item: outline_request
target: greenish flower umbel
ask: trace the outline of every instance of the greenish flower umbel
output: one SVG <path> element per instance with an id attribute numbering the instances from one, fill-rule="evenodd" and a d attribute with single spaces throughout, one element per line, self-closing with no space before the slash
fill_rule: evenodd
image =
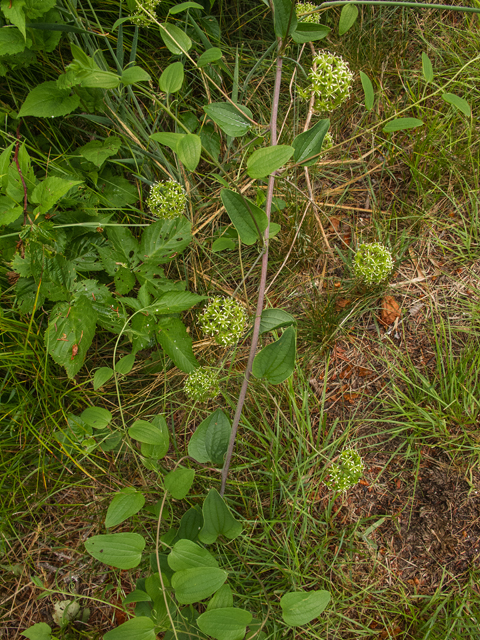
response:
<path id="1" fill-rule="evenodd" d="M 350 69 L 348 64 L 341 56 L 325 51 L 321 51 L 315 56 L 314 61 L 316 69 L 312 68 L 307 76 L 311 84 L 304 89 L 300 89 L 299 93 L 304 99 L 309 100 L 313 93 L 315 97 L 314 110 L 320 111 L 330 112 L 341 104 L 349 97 L 351 84 L 354 76 Z"/>
<path id="2" fill-rule="evenodd" d="M 160 4 L 161 0 L 136 0 L 136 7 L 135 11 L 132 16 L 132 22 L 138 26 L 149 27 L 153 22 L 153 21 L 149 14 L 155 15 L 156 7 Z"/>
<path id="3" fill-rule="evenodd" d="M 247 320 L 246 313 L 242 305 L 232 298 L 224 298 L 216 295 L 208 304 L 199 318 L 200 325 L 204 333 L 208 336 L 213 336 L 218 345 L 229 346 L 238 342 L 242 335 L 245 329 Z"/>
<path id="4" fill-rule="evenodd" d="M 152 214 L 163 219 L 173 219 L 181 216 L 185 210 L 187 199 L 184 188 L 177 182 L 173 180 L 158 182 L 152 185 L 148 199 L 147 204 Z"/>
<path id="5" fill-rule="evenodd" d="M 355 274 L 367 285 L 377 285 L 387 280 L 393 271 L 394 263 L 391 253 L 385 246 L 377 242 L 375 243 L 365 243 L 360 245 L 355 255 L 354 262 L 354 266 Z"/>
<path id="6" fill-rule="evenodd" d="M 332 134 L 331 134 L 329 130 L 325 135 L 324 139 L 322 144 L 321 153 L 324 153 L 330 150 L 335 144 Z"/>
<path id="7" fill-rule="evenodd" d="M 199 367 L 190 374 L 184 384 L 184 390 L 186 394 L 191 400 L 199 402 L 205 402 L 216 397 L 220 393 L 220 388 L 218 378 L 218 374 L 216 370 L 206 367 Z"/>
<path id="8" fill-rule="evenodd" d="M 319 6 L 311 3 L 305 2 L 307 3 L 296 3 L 296 14 L 299 21 L 306 23 L 311 23 L 318 24 L 320 21 L 320 14 L 318 13 L 313 14 L 309 15 L 305 15 L 319 8 Z"/>
<path id="9" fill-rule="evenodd" d="M 340 454 L 338 463 L 334 463 L 329 467 L 330 478 L 324 483 L 331 489 L 340 492 L 344 492 L 357 484 L 363 474 L 364 464 L 360 455 L 355 449 L 351 448 L 345 450 Z"/>

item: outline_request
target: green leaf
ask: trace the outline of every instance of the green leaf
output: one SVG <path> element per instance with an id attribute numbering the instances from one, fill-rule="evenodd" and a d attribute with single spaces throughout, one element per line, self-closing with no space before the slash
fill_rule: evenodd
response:
<path id="1" fill-rule="evenodd" d="M 228 189 L 221 189 L 221 196 L 222 202 L 243 243 L 247 245 L 251 245 L 261 238 L 260 234 L 264 232 L 268 224 L 268 220 L 264 211 L 242 195 Z"/>
<path id="2" fill-rule="evenodd" d="M 179 13 L 188 9 L 191 8 L 199 9 L 203 11 L 204 7 L 196 2 L 191 1 L 187 1 L 179 4 L 169 9 L 169 13 L 172 15 Z"/>
<path id="3" fill-rule="evenodd" d="M 282 382 L 292 375 L 295 366 L 296 344 L 296 330 L 292 327 L 288 327 L 279 339 L 263 348 L 255 357 L 252 370 L 253 375 L 258 378 L 262 378 L 273 384 L 278 384 Z"/>
<path id="4" fill-rule="evenodd" d="M 185 498 L 189 491 L 193 482 L 195 475 L 195 471 L 192 469 L 188 469 L 184 467 L 178 467 L 178 468 L 170 472 L 165 476 L 164 481 L 166 490 L 171 493 L 172 497 L 178 500 L 181 500 Z"/>
<path id="5" fill-rule="evenodd" d="M 23 207 L 19 205 L 13 200 L 6 196 L 0 196 L 0 225 L 7 225 L 11 224 L 17 220 L 23 213 Z"/>
<path id="6" fill-rule="evenodd" d="M 160 27 L 160 34 L 165 45 L 169 51 L 175 55 L 186 54 L 192 46 L 192 41 L 180 28 L 168 23 L 163 23 Z"/>
<path id="7" fill-rule="evenodd" d="M 407 117 L 395 119 L 387 123 L 383 129 L 383 132 L 387 133 L 399 131 L 409 129 L 416 128 L 425 124 L 421 120 L 414 118 Z"/>
<path id="8" fill-rule="evenodd" d="M 238 137 L 242 136 L 249 131 L 252 123 L 247 119 L 252 117 L 252 112 L 246 107 L 239 105 L 235 106 L 230 103 L 221 102 L 205 105 L 203 108 L 206 114 L 228 135 L 232 137 Z"/>
<path id="9" fill-rule="evenodd" d="M 28 95 L 19 112 L 18 117 L 22 118 L 26 116 L 47 117 L 57 117 L 67 115 L 76 109 L 80 103 L 80 97 L 77 95 L 70 95 L 70 89 L 59 89 L 54 81 L 49 81 L 36 86 Z"/>
<path id="10" fill-rule="evenodd" d="M 371 81 L 367 75 L 362 71 L 360 71 L 360 76 L 365 98 L 365 108 L 369 111 L 373 108 L 374 102 L 374 95 L 375 97 L 373 86 Z"/>
<path id="11" fill-rule="evenodd" d="M 31 627 L 20 633 L 20 635 L 24 636 L 30 640 L 51 640 L 51 627 L 45 623 L 41 622 L 35 624 Z"/>
<path id="12" fill-rule="evenodd" d="M 170 148 L 175 153 L 178 142 L 187 134 L 164 132 L 151 134 L 150 138 L 155 141 Z"/>
<path id="13" fill-rule="evenodd" d="M 430 59 L 426 53 L 422 52 L 422 70 L 424 78 L 428 83 L 433 81 L 434 77 L 433 67 L 432 63 Z"/>
<path id="14" fill-rule="evenodd" d="M 292 144 L 294 149 L 293 160 L 298 164 L 305 166 L 310 166 L 316 162 L 318 158 L 307 159 L 313 156 L 319 154 L 322 148 L 323 142 L 330 125 L 330 119 L 324 119 L 316 123 L 312 128 L 305 132 L 296 136 Z"/>
<path id="15" fill-rule="evenodd" d="M 57 177 L 48 177 L 36 186 L 31 196 L 31 201 L 40 205 L 42 213 L 47 213 L 59 200 L 65 196 L 72 187 L 83 184 L 83 181 L 71 180 L 67 180 Z"/>
<path id="16" fill-rule="evenodd" d="M 26 40 L 19 29 L 5 26 L 0 28 L 0 56 L 11 55 L 22 53 L 27 45 L 29 48 L 32 44 L 31 38 Z"/>
<path id="17" fill-rule="evenodd" d="M 175 571 L 180 571 L 200 567 L 211 567 L 218 568 L 218 563 L 210 552 L 188 539 L 183 539 L 176 542 L 168 556 L 168 565 Z"/>
<path id="18" fill-rule="evenodd" d="M 178 142 L 175 150 L 179 159 L 186 168 L 190 171 L 194 171 L 198 165 L 200 159 L 202 146 L 200 137 L 194 134 L 185 134 Z"/>
<path id="19" fill-rule="evenodd" d="M 178 571 L 173 575 L 171 582 L 172 586 L 175 590 L 175 596 L 180 604 L 191 604 L 202 600 L 209 597 L 219 589 L 226 580 L 228 576 L 227 572 L 217 568 L 209 567 L 197 567 L 195 568 Z"/>
<path id="20" fill-rule="evenodd" d="M 50 354 L 55 362 L 65 368 L 68 376 L 72 379 L 82 366 L 87 352 L 92 342 L 95 332 L 97 315 L 91 303 L 85 298 L 81 298 L 71 305 L 62 301 L 51 310 L 48 328 L 45 332 L 45 343 Z"/>
<path id="21" fill-rule="evenodd" d="M 159 221 L 146 228 L 142 235 L 139 252 L 144 263 L 149 263 L 162 264 L 171 261 L 176 254 L 184 250 L 191 240 L 191 223 L 183 216 L 172 220 Z"/>
<path id="22" fill-rule="evenodd" d="M 209 64 L 219 60 L 222 58 L 222 52 L 218 47 L 212 47 L 206 51 L 199 57 L 197 62 L 197 66 L 201 68 L 206 66 Z"/>
<path id="23" fill-rule="evenodd" d="M 299 22 L 295 31 L 291 35 L 294 42 L 298 44 L 302 44 L 322 39 L 329 35 L 331 28 L 319 24 L 305 23 Z"/>
<path id="24" fill-rule="evenodd" d="M 114 372 L 111 368 L 107 367 L 101 367 L 95 372 L 94 377 L 93 383 L 95 392 L 100 388 L 114 376 Z"/>
<path id="25" fill-rule="evenodd" d="M 23 36 L 24 40 L 26 40 L 26 22 L 24 8 L 26 0 L 5 0 L 1 0 L 1 10 L 3 11 L 4 15 L 10 22 L 16 26 Z"/>
<path id="26" fill-rule="evenodd" d="M 2 152 L 0 156 L 0 182 L 2 190 L 6 189 L 8 180 L 8 169 L 10 165 L 10 161 L 14 145 L 13 143 L 5 148 Z"/>
<path id="27" fill-rule="evenodd" d="M 223 499 L 215 489 L 210 489 L 202 508 L 204 519 L 204 525 L 199 535 L 199 539 L 206 544 L 213 544 L 219 535 L 223 535 L 229 539 L 235 539 L 242 531 L 242 524 L 234 518 Z"/>
<path id="28" fill-rule="evenodd" d="M 134 488 L 130 488 L 117 493 L 110 504 L 105 519 L 105 527 L 108 528 L 114 527 L 121 523 L 138 512 L 145 505 L 145 499 L 142 493 L 137 492 Z"/>
<path id="29" fill-rule="evenodd" d="M 300 592 L 294 592 L 286 594 L 281 598 L 280 602 L 283 618 L 286 623 L 291 626 L 300 626 L 306 624 L 320 615 L 329 603 L 331 597 L 329 591 L 320 591 Z"/>
<path id="30" fill-rule="evenodd" d="M 287 327 L 296 324 L 296 319 L 284 310 L 280 309 L 274 309 L 270 308 L 263 311 L 261 315 L 260 328 L 260 334 L 277 329 Z"/>
<path id="31" fill-rule="evenodd" d="M 157 340 L 165 352 L 172 360 L 177 367 L 186 373 L 190 373 L 200 366 L 194 355 L 192 347 L 192 338 L 187 332 L 186 328 L 182 321 L 178 318 L 171 317 L 159 318 L 157 326 Z"/>
<path id="32" fill-rule="evenodd" d="M 55 0 L 27 0 L 25 10 L 26 14 L 29 19 L 34 19 L 39 18 L 45 14 L 57 4 Z"/>
<path id="33" fill-rule="evenodd" d="M 244 640 L 247 625 L 252 621 L 252 615 L 247 611 L 239 608 L 229 607 L 205 611 L 196 621 L 200 629 L 217 640 Z"/>
<path id="34" fill-rule="evenodd" d="M 224 584 L 214 595 L 207 605 L 207 611 L 215 609 L 221 609 L 229 607 L 233 607 L 233 595 L 230 587 L 228 584 Z"/>
<path id="35" fill-rule="evenodd" d="M 169 438 L 168 429 L 165 420 L 162 416 L 157 416 L 157 424 L 143 420 L 137 420 L 128 430 L 130 437 L 140 442 L 161 447 L 165 450 L 165 455 L 168 450 Z"/>
<path id="36" fill-rule="evenodd" d="M 294 3 L 290 0 L 272 0 L 274 11 L 274 27 L 276 36 L 283 39 L 288 35 L 289 35 L 297 28 L 297 18 Z"/>
<path id="37" fill-rule="evenodd" d="M 343 6 L 340 16 L 339 23 L 339 35 L 341 36 L 345 34 L 353 25 L 357 19 L 359 11 L 357 6 L 353 4 L 347 4 Z"/>
<path id="38" fill-rule="evenodd" d="M 149 617 L 143 616 L 139 616 L 131 619 L 112 630 L 104 634 L 103 640 L 155 640 L 157 636 L 153 620 Z"/>
<path id="39" fill-rule="evenodd" d="M 227 451 L 231 433 L 231 425 L 229 419 L 222 410 L 218 409 L 208 419 L 208 424 L 205 433 L 205 438 L 204 442 L 206 452 L 209 458 L 214 465 L 223 465 L 225 455 Z"/>
<path id="40" fill-rule="evenodd" d="M 121 375 L 128 375 L 132 369 L 135 361 L 135 354 L 130 354 L 123 357 L 115 363 L 115 371 Z"/>
<path id="41" fill-rule="evenodd" d="M 192 507 L 182 516 L 177 534 L 177 539 L 186 539 L 194 541 L 198 538 L 198 535 L 203 525 L 203 514 L 197 509 L 199 508 Z"/>
<path id="42" fill-rule="evenodd" d="M 111 422 L 113 417 L 110 411 L 101 407 L 95 407 L 91 406 L 84 410 L 80 416 L 81 420 L 91 427 L 95 429 L 104 429 Z"/>
<path id="43" fill-rule="evenodd" d="M 212 252 L 219 252 L 225 250 L 231 250 L 235 248 L 235 243 L 232 239 L 228 238 L 219 238 L 213 242 L 211 248 Z"/>
<path id="44" fill-rule="evenodd" d="M 181 291 L 168 291 L 160 296 L 151 306 L 149 309 L 154 313 L 158 315 L 179 313 L 191 308 L 203 300 L 208 298 L 191 292 Z"/>
<path id="45" fill-rule="evenodd" d="M 467 101 L 460 97 L 454 94 L 450 93 L 441 94 L 444 101 L 452 105 L 460 111 L 467 117 L 471 116 L 471 109 Z"/>
<path id="46" fill-rule="evenodd" d="M 184 79 L 184 67 L 182 62 L 176 62 L 166 67 L 160 77 L 159 84 L 160 90 L 168 94 L 175 93 L 181 89 Z"/>
<path id="47" fill-rule="evenodd" d="M 284 145 L 276 145 L 259 149 L 253 152 L 247 161 L 247 172 L 250 177 L 255 179 L 260 178 L 264 178 L 282 167 L 292 156 L 295 150 L 292 146 Z"/>
<path id="48" fill-rule="evenodd" d="M 121 77 L 121 82 L 125 85 L 130 85 L 135 84 L 141 82 L 148 82 L 152 80 L 151 76 L 143 69 L 138 66 L 132 66 L 124 70 Z"/>
<path id="49" fill-rule="evenodd" d="M 88 553 L 98 560 L 108 565 L 124 570 L 134 568 L 140 563 L 143 550 L 145 546 L 145 539 L 141 535 L 134 533 L 119 533 L 117 534 L 97 535 L 86 540 L 85 547 Z"/>
<path id="50" fill-rule="evenodd" d="M 88 143 L 77 150 L 80 155 L 100 168 L 108 158 L 117 154 L 121 146 L 121 139 L 116 136 L 110 136 L 103 141 L 97 140 Z"/>
<path id="51" fill-rule="evenodd" d="M 122 600 L 122 604 L 126 605 L 127 604 L 139 602 L 151 602 L 151 597 L 144 591 L 139 589 L 135 589 L 135 590 L 131 592 Z"/>
<path id="52" fill-rule="evenodd" d="M 132 289 L 136 283 L 136 279 L 134 273 L 130 269 L 123 266 L 120 266 L 116 272 L 114 278 L 116 292 L 121 295 L 125 295 L 129 293 Z"/>

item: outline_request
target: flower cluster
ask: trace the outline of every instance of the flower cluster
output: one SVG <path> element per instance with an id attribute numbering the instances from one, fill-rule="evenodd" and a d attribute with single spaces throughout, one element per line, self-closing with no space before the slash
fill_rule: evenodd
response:
<path id="1" fill-rule="evenodd" d="M 148 199 L 147 204 L 152 214 L 164 219 L 171 219 L 179 217 L 184 213 L 187 199 L 184 188 L 177 182 L 173 180 L 158 182 L 152 185 Z"/>
<path id="2" fill-rule="evenodd" d="M 305 16 L 307 14 L 319 8 L 319 6 L 308 2 L 304 3 L 297 3 L 296 8 L 296 13 L 297 17 L 301 22 L 308 23 L 313 23 L 318 24 L 320 20 L 320 14 L 318 13 L 313 14 Z"/>
<path id="3" fill-rule="evenodd" d="M 330 468 L 330 477 L 325 484 L 331 489 L 336 491 L 343 492 L 349 489 L 358 483 L 363 473 L 364 465 L 363 461 L 359 453 L 354 449 L 350 448 L 343 451 L 339 457 L 339 463 L 333 463 Z"/>
<path id="4" fill-rule="evenodd" d="M 313 67 L 309 72 L 308 77 L 310 84 L 305 90 L 299 90 L 299 94 L 305 99 L 310 100 L 312 93 L 315 97 L 314 107 L 316 111 L 331 111 L 344 102 L 350 96 L 350 87 L 354 76 L 349 67 L 348 63 L 340 56 L 326 51 L 322 51 L 315 56 L 314 61 L 315 70 Z"/>
<path id="5" fill-rule="evenodd" d="M 365 243 L 360 245 L 355 255 L 354 262 L 354 267 L 356 275 L 367 285 L 374 285 L 379 284 L 388 279 L 394 267 L 394 262 L 391 253 L 385 246 L 380 243 Z"/>
<path id="6" fill-rule="evenodd" d="M 325 153 L 331 149 L 335 144 L 332 134 L 328 131 L 325 135 L 322 145 L 321 152 Z"/>
<path id="7" fill-rule="evenodd" d="M 217 371 L 206 367 L 199 367 L 190 374 L 184 384 L 184 390 L 186 394 L 192 401 L 205 402 L 210 399 L 214 398 L 219 394 L 220 390 Z"/>
<path id="8" fill-rule="evenodd" d="M 245 330 L 247 319 L 246 313 L 242 305 L 233 299 L 216 296 L 208 304 L 199 318 L 199 322 L 204 333 L 208 336 L 213 336 L 218 344 L 225 346 L 233 345 L 239 340 Z"/>
<path id="9" fill-rule="evenodd" d="M 146 27 L 148 28 L 153 21 L 149 14 L 155 14 L 156 7 L 160 4 L 161 0 L 136 0 L 136 7 L 135 11 L 132 16 L 132 21 L 135 25 Z"/>

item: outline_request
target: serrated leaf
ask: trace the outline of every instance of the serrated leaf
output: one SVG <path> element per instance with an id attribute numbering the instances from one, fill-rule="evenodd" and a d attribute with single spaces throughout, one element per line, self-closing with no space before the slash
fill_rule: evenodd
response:
<path id="1" fill-rule="evenodd" d="M 290 0 L 272 0 L 274 11 L 274 27 L 276 36 L 283 39 L 297 28 L 297 20 L 294 1 Z"/>
<path id="2" fill-rule="evenodd" d="M 324 138 L 329 129 L 330 123 L 330 119 L 324 119 L 315 124 L 312 128 L 296 137 L 291 145 L 294 149 L 293 160 L 298 164 L 302 164 L 302 166 L 310 166 L 316 162 L 318 158 L 307 159 L 313 156 L 319 154 L 322 148 Z"/>
<path id="3" fill-rule="evenodd" d="M 225 609 L 223 608 L 233 607 L 233 596 L 231 588 L 228 584 L 224 584 L 214 595 L 207 605 L 207 611 L 215 609 Z"/>
<path id="4" fill-rule="evenodd" d="M 268 224 L 268 220 L 264 211 L 244 196 L 228 189 L 221 189 L 221 196 L 222 202 L 243 243 L 250 246 L 262 237 L 258 233 L 263 234 Z"/>
<path id="5" fill-rule="evenodd" d="M 467 101 L 460 97 L 454 94 L 450 93 L 441 94 L 444 101 L 450 104 L 462 112 L 465 116 L 470 117 L 471 115 L 471 109 Z"/>
<path id="6" fill-rule="evenodd" d="M 279 384 L 292 375 L 295 367 L 296 345 L 296 330 L 292 327 L 288 327 L 279 339 L 263 348 L 255 357 L 252 370 L 253 375 L 258 378 L 262 378 L 273 384 Z"/>
<path id="7" fill-rule="evenodd" d="M 422 51 L 422 71 L 424 78 L 427 82 L 432 82 L 434 78 L 433 66 L 431 61 L 427 54 Z"/>
<path id="8" fill-rule="evenodd" d="M 28 116 L 45 117 L 57 117 L 67 115 L 76 109 L 80 103 L 80 97 L 77 95 L 70 95 L 70 90 L 66 89 L 59 89 L 55 81 L 49 81 L 36 86 L 28 95 L 19 112 L 18 117 L 21 118 Z"/>
<path id="9" fill-rule="evenodd" d="M 329 35 L 331 28 L 319 24 L 305 23 L 300 22 L 297 26 L 295 31 L 291 35 L 293 41 L 298 44 L 302 44 L 322 39 Z"/>
<path id="10" fill-rule="evenodd" d="M 374 95 L 375 97 L 373 86 L 371 81 L 367 75 L 362 71 L 360 71 L 360 76 L 365 98 L 365 108 L 369 111 L 373 108 L 374 102 Z"/>
<path id="11" fill-rule="evenodd" d="M 24 10 L 26 0 L 5 0 L 1 0 L 1 9 L 5 17 L 13 24 L 14 24 L 21 33 L 25 41 L 26 39 L 26 20 Z"/>
<path id="12" fill-rule="evenodd" d="M 343 6 L 340 16 L 339 23 L 339 35 L 341 36 L 345 34 L 353 25 L 357 19 L 359 13 L 358 8 L 355 4 L 347 4 Z"/>
<path id="13" fill-rule="evenodd" d="M 119 359 L 115 365 L 115 371 L 121 375 L 128 375 L 132 369 L 135 361 L 135 354 L 132 353 Z"/>
<path id="14" fill-rule="evenodd" d="M 95 391 L 100 388 L 113 377 L 114 373 L 113 369 L 109 367 L 101 367 L 95 372 L 93 382 L 94 389 Z"/>
<path id="15" fill-rule="evenodd" d="M 206 51 L 199 57 L 197 62 L 197 66 L 201 68 L 206 66 L 209 64 L 219 60 L 222 58 L 222 52 L 218 47 L 212 47 Z"/>
<path id="16" fill-rule="evenodd" d="M 407 117 L 395 119 L 387 123 L 383 129 L 383 132 L 387 133 L 410 129 L 419 127 L 424 125 L 423 121 L 416 118 Z"/>
<path id="17" fill-rule="evenodd" d="M 194 134 L 187 134 L 178 141 L 175 150 L 179 159 L 186 168 L 190 171 L 194 171 L 198 165 L 201 155 L 202 146 L 200 137 Z"/>
<path id="18" fill-rule="evenodd" d="M 113 417 L 110 411 L 101 407 L 95 407 L 91 406 L 84 410 L 80 416 L 81 420 L 91 427 L 95 429 L 104 429 L 111 422 Z"/>
<path id="19" fill-rule="evenodd" d="M 195 476 L 195 472 L 193 469 L 189 469 L 182 467 L 178 467 L 178 468 L 168 473 L 164 478 L 165 488 L 175 499 L 180 500 L 184 499 L 189 492 Z"/>
<path id="20" fill-rule="evenodd" d="M 175 572 L 172 578 L 171 583 L 175 591 L 175 595 L 180 604 L 191 604 L 202 600 L 209 597 L 219 589 L 226 580 L 228 576 L 227 572 L 217 568 L 209 567 L 199 567 Z"/>
<path id="21" fill-rule="evenodd" d="M 218 568 L 218 563 L 210 552 L 188 539 L 183 539 L 175 543 L 168 557 L 168 563 L 173 571 L 180 571 L 200 567 L 211 567 Z"/>
<path id="22" fill-rule="evenodd" d="M 329 603 L 331 597 L 329 591 L 320 591 L 300 592 L 295 592 L 286 594 L 281 598 L 280 603 L 282 610 L 282 615 L 285 622 L 291 626 L 300 626 L 306 624 L 320 615 Z"/>
<path id="23" fill-rule="evenodd" d="M 155 640 L 157 636 L 155 632 L 155 628 L 154 621 L 149 617 L 143 616 L 139 616 L 131 619 L 112 630 L 104 634 L 103 640 Z"/>
<path id="24" fill-rule="evenodd" d="M 114 278 L 116 292 L 121 295 L 125 295 L 129 293 L 132 289 L 136 283 L 136 279 L 134 273 L 130 269 L 123 266 L 120 266 L 116 272 Z"/>
<path id="25" fill-rule="evenodd" d="M 296 324 L 296 319 L 287 312 L 281 309 L 267 309 L 262 312 L 260 324 L 260 334 L 277 329 L 287 327 Z"/>
<path id="26" fill-rule="evenodd" d="M 134 533 L 119 533 L 117 534 L 98 535 L 86 540 L 85 547 L 88 553 L 98 560 L 108 565 L 124 570 L 134 568 L 140 563 L 143 550 L 145 546 L 145 539 L 141 535 Z"/>
<path id="27" fill-rule="evenodd" d="M 210 490 L 203 504 L 202 510 L 204 519 L 204 525 L 199 535 L 200 541 L 206 544 L 213 544 L 219 535 L 223 535 L 229 539 L 235 539 L 242 531 L 242 524 L 234 518 L 223 499 L 215 489 Z"/>
<path id="28" fill-rule="evenodd" d="M 68 180 L 56 177 L 48 177 L 37 185 L 33 191 L 31 198 L 32 202 L 39 204 L 41 208 L 41 213 L 47 213 L 60 199 L 66 195 L 71 188 L 84 183 L 82 181 Z"/>
<path id="29" fill-rule="evenodd" d="M 179 369 L 187 373 L 190 373 L 200 366 L 194 355 L 192 347 L 192 339 L 183 323 L 179 318 L 169 317 L 160 318 L 156 326 L 157 330 L 156 335 L 159 343 L 165 352 Z"/>
<path id="30" fill-rule="evenodd" d="M 165 45 L 169 50 L 173 55 L 186 54 L 192 46 L 192 42 L 188 36 L 180 28 L 168 23 L 163 23 L 160 27 L 160 34 Z"/>
<path id="31" fill-rule="evenodd" d="M 160 315 L 179 313 L 191 308 L 203 300 L 208 298 L 205 296 L 201 296 L 192 292 L 182 291 L 168 291 L 161 295 L 150 307 L 151 312 Z"/>
<path id="32" fill-rule="evenodd" d="M 175 62 L 175 63 L 168 65 L 162 73 L 160 77 L 159 84 L 160 90 L 168 94 L 175 93 L 181 89 L 184 79 L 184 67 L 182 62 Z"/>
<path id="33" fill-rule="evenodd" d="M 172 260 L 176 254 L 184 250 L 190 242 L 191 238 L 191 223 L 183 216 L 172 220 L 159 221 L 146 228 L 142 235 L 139 252 L 144 263 L 158 265 L 166 263 Z"/>
<path id="34" fill-rule="evenodd" d="M 252 123 L 247 119 L 252 117 L 252 112 L 246 107 L 239 105 L 234 106 L 230 103 L 224 102 L 212 103 L 203 107 L 206 114 L 228 135 L 232 137 L 239 137 L 247 133 L 250 128 Z M 245 117 L 246 114 L 249 118 Z"/>
<path id="35" fill-rule="evenodd" d="M 125 85 L 130 85 L 135 84 L 141 82 L 150 82 L 152 78 L 145 70 L 138 66 L 132 66 L 124 70 L 121 76 L 121 82 Z"/>
<path id="36" fill-rule="evenodd" d="M 113 499 L 108 508 L 105 520 L 105 527 L 108 528 L 114 527 L 121 523 L 138 512 L 145 505 L 145 499 L 143 494 L 132 489 L 133 490 L 119 492 Z"/>
<path id="37" fill-rule="evenodd" d="M 33 44 L 29 37 L 26 41 L 20 30 L 16 28 L 7 28 L 0 28 L 0 56 L 18 54 L 24 51 L 26 46 L 29 47 Z"/>
<path id="38" fill-rule="evenodd" d="M 265 147 L 254 151 L 247 161 L 247 172 L 250 177 L 256 179 L 263 178 L 278 170 L 291 158 L 295 151 L 292 146 L 284 145 L 275 145 L 277 146 Z"/>
<path id="39" fill-rule="evenodd" d="M 108 158 L 117 154 L 121 146 L 121 139 L 115 136 L 110 136 L 104 141 L 94 140 L 79 148 L 77 151 L 80 155 L 100 168 Z"/>

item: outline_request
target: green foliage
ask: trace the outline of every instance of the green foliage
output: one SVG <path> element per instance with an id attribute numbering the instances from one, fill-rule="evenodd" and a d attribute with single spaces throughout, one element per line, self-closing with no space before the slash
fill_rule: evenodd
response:
<path id="1" fill-rule="evenodd" d="M 355 274 L 367 285 L 377 285 L 388 279 L 394 267 L 393 259 L 389 250 L 380 243 L 365 243 L 360 245 L 355 255 L 354 262 Z"/>
<path id="2" fill-rule="evenodd" d="M 281 598 L 280 603 L 284 620 L 289 626 L 300 626 L 308 623 L 321 614 L 329 603 L 331 597 L 329 591 L 311 591 L 309 592 L 294 592 L 286 594 Z"/>
<path id="3" fill-rule="evenodd" d="M 143 495 L 132 488 L 125 488 L 114 497 L 108 508 L 105 520 L 105 527 L 108 528 L 114 527 L 123 522 L 130 517 L 138 512 L 145 505 L 145 499 Z"/>
<path id="4" fill-rule="evenodd" d="M 205 402 L 216 397 L 220 393 L 220 388 L 218 380 L 218 373 L 216 370 L 205 367 L 199 367 L 189 375 L 184 385 L 184 390 L 187 396 L 191 399 L 198 402 Z"/>
<path id="5" fill-rule="evenodd" d="M 332 463 L 329 469 L 330 479 L 325 483 L 332 489 L 341 492 L 346 491 L 358 483 L 363 474 L 364 466 L 363 461 L 359 453 L 353 449 L 347 449 L 340 454 L 338 463 Z"/>
<path id="6" fill-rule="evenodd" d="M 115 534 L 110 534 L 93 536 L 85 541 L 85 547 L 88 553 L 98 560 L 108 565 L 124 570 L 134 568 L 140 563 L 143 551 L 145 547 L 145 539 L 140 535 L 136 533 L 119 533 Z"/>
<path id="7" fill-rule="evenodd" d="M 326 51 L 322 51 L 314 57 L 314 65 L 308 74 L 308 78 L 310 83 L 306 88 L 299 91 L 300 95 L 308 101 L 313 94 L 315 99 L 314 106 L 315 110 L 329 112 L 340 106 L 344 102 L 348 99 L 352 82 L 354 77 L 347 62 L 340 56 Z"/>
<path id="8" fill-rule="evenodd" d="M 251 178 L 263 178 L 278 170 L 291 158 L 295 151 L 293 147 L 286 145 L 275 145 L 277 146 L 267 147 L 254 151 L 247 161 L 247 167 L 248 173 Z"/>
<path id="9" fill-rule="evenodd" d="M 255 377 L 264 379 L 273 384 L 279 384 L 291 376 L 295 368 L 296 348 L 296 331 L 294 327 L 288 326 L 279 339 L 263 348 L 256 356 L 253 365 L 252 373 Z"/>

